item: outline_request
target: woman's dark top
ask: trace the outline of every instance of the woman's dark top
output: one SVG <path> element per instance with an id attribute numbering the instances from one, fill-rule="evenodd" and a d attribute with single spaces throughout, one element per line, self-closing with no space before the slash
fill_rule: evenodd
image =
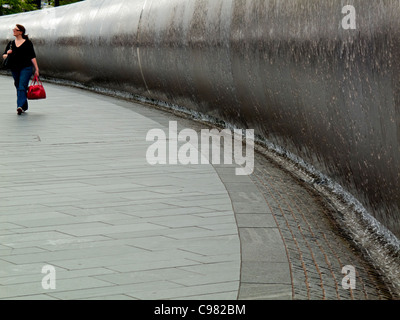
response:
<path id="1" fill-rule="evenodd" d="M 26 39 L 24 43 L 18 47 L 15 44 L 15 40 L 9 42 L 4 53 L 5 55 L 11 46 L 13 52 L 10 56 L 11 66 L 11 70 L 20 70 L 27 67 L 32 66 L 32 59 L 36 57 L 35 51 L 32 43 L 30 40 Z"/>

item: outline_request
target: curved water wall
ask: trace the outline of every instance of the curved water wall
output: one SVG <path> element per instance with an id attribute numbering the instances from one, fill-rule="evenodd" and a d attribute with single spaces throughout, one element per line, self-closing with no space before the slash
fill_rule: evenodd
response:
<path id="1" fill-rule="evenodd" d="M 72 5 L 0 18 L 0 38 L 4 47 L 8 38 L 12 39 L 12 27 L 17 23 L 24 24 L 34 42 L 42 74 L 87 85 L 127 92 L 139 96 L 180 106 L 222 119 L 240 128 L 255 129 L 257 134 L 297 155 L 340 184 L 358 199 L 375 218 L 400 238 L 400 0 L 137 0 L 87 0 Z"/>

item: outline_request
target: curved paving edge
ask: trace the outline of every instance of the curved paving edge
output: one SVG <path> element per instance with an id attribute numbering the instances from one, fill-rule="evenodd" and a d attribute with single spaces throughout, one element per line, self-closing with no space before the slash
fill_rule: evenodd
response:
<path id="1" fill-rule="evenodd" d="M 260 154 L 257 158 L 256 172 L 251 178 L 259 188 L 267 204 L 271 211 L 283 241 L 288 259 L 292 288 L 292 299 L 360 300 L 393 299 L 399 298 L 391 287 L 387 285 L 379 273 L 354 244 L 348 236 L 347 231 L 332 218 L 337 213 L 326 199 L 311 188 L 294 177 L 276 162 L 267 160 Z M 346 290 L 342 285 L 343 278 L 342 269 L 345 265 L 355 267 L 356 275 L 356 287 L 352 290 Z"/>
<path id="2" fill-rule="evenodd" d="M 261 299 L 328 300 L 375 300 L 398 299 L 397 295 L 385 282 L 378 272 L 346 235 L 346 231 L 331 218 L 334 211 L 320 195 L 294 177 L 289 172 L 261 154 L 257 154 L 255 173 L 249 177 L 235 177 L 229 168 L 216 167 L 217 172 L 225 185 L 231 198 L 238 226 L 241 243 L 242 257 L 241 280 L 239 299 Z M 343 278 L 342 267 L 354 266 L 356 273 L 356 288 L 346 290 L 342 285 Z"/>
<path id="3" fill-rule="evenodd" d="M 241 258 L 241 282 L 239 295 L 239 299 L 292 299 L 292 282 L 289 263 L 287 255 L 280 231 L 277 225 L 272 211 L 258 187 L 250 177 L 244 176 L 239 177 L 232 175 L 232 169 L 217 167 L 216 169 L 220 177 L 228 191 L 232 202 L 238 227 L 241 244 L 242 257 Z"/>

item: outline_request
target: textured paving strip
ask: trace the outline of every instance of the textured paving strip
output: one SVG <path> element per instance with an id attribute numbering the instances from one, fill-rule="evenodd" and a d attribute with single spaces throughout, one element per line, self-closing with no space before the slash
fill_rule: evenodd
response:
<path id="1" fill-rule="evenodd" d="M 348 242 L 329 218 L 328 209 L 321 199 L 287 173 L 257 153 L 255 161 L 255 172 L 250 176 L 235 176 L 235 165 L 175 165 L 149 166 L 145 156 L 150 143 L 145 141 L 149 129 L 161 129 L 168 133 L 169 121 L 177 121 L 179 129 L 190 128 L 198 131 L 208 126 L 160 110 L 76 89 L 45 83 L 49 99 L 31 102 L 29 113 L 17 117 L 14 106 L 16 98 L 11 78 L 0 76 L 0 299 L 302 299 L 388 299 L 393 298 L 374 270 Z M 357 273 L 357 289 L 347 290 L 342 287 L 342 268 L 345 264 L 355 266 Z M 56 289 L 42 288 L 42 268 L 47 264 L 56 269 Z"/>
<path id="2" fill-rule="evenodd" d="M 266 161 L 264 157 L 257 155 L 256 160 L 256 171 L 251 178 L 258 187 L 272 213 L 273 219 L 283 241 L 289 264 L 291 299 L 332 300 L 373 300 L 398 299 L 395 293 L 384 283 L 375 269 L 359 252 L 346 237 L 339 226 L 332 219 L 332 209 L 311 190 L 299 182 L 288 173 L 284 173 L 281 168 Z M 268 295 L 268 285 L 274 281 L 256 281 L 241 284 L 246 291 L 245 297 L 254 295 L 246 289 L 256 289 L 258 293 L 256 296 Z M 355 289 L 345 289 L 342 285 L 344 275 L 341 270 L 345 266 L 353 266 L 356 272 Z"/>

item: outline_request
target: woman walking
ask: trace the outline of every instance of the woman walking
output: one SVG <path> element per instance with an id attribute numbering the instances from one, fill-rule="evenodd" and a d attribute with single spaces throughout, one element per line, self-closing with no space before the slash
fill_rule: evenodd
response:
<path id="1" fill-rule="evenodd" d="M 3 59 L 9 57 L 11 70 L 17 92 L 17 111 L 18 115 L 24 113 L 28 108 L 27 94 L 29 81 L 33 73 L 33 66 L 35 69 L 35 75 L 39 77 L 39 70 L 36 58 L 34 47 L 28 36 L 26 34 L 26 28 L 18 23 L 13 30 L 13 33 L 15 40 L 8 43 L 3 55 Z"/>

